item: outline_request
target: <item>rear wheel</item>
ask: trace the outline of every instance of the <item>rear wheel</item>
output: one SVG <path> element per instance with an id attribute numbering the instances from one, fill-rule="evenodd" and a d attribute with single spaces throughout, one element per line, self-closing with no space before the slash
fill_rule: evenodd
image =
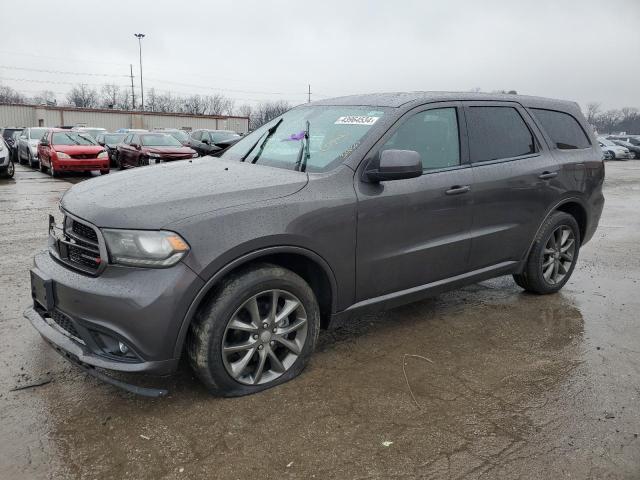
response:
<path id="1" fill-rule="evenodd" d="M 35 158 L 29 150 L 28 155 L 28 163 L 31 168 L 35 168 L 38 167 L 40 162 L 39 161 L 36 156 Z"/>
<path id="2" fill-rule="evenodd" d="M 39 168 L 40 172 L 45 173 L 47 170 L 46 166 L 43 163 L 41 159 L 39 163 Z"/>
<path id="3" fill-rule="evenodd" d="M 319 308 L 313 292 L 307 283 L 295 273 L 274 265 L 267 264 L 243 270 L 224 281 L 217 293 L 199 312 L 191 326 L 187 341 L 187 352 L 192 367 L 200 379 L 213 394 L 224 396 L 239 396 L 254 393 L 291 380 L 304 369 L 314 349 L 320 326 Z"/>
<path id="4" fill-rule="evenodd" d="M 554 212 L 543 224 L 535 240 L 522 273 L 514 275 L 514 279 L 519 286 L 530 292 L 540 294 L 554 293 L 561 289 L 571 276 L 577 260 L 580 246 L 580 234 L 578 225 L 574 217 L 564 212 Z"/>

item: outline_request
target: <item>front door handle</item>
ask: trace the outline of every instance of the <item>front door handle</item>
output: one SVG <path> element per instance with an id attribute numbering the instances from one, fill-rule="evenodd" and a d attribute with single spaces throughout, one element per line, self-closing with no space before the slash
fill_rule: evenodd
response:
<path id="1" fill-rule="evenodd" d="M 557 176 L 558 174 L 558 172 L 554 172 L 546 171 L 544 172 L 537 177 L 544 180 L 545 180 L 553 178 Z"/>
<path id="2" fill-rule="evenodd" d="M 471 190 L 470 189 L 470 185 L 466 185 L 462 186 L 456 185 L 445 191 L 446 196 L 447 195 L 456 195 L 466 193 Z"/>

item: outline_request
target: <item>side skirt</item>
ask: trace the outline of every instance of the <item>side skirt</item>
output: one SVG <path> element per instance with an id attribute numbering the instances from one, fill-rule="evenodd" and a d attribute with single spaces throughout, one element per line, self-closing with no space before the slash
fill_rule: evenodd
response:
<path id="1" fill-rule="evenodd" d="M 507 261 L 498 264 L 427 284 L 391 293 L 361 301 L 352 305 L 343 311 L 332 314 L 328 328 L 336 328 L 348 322 L 352 317 L 373 311 L 385 310 L 417 301 L 468 285 L 499 276 L 517 272 L 521 262 L 513 261 Z"/>

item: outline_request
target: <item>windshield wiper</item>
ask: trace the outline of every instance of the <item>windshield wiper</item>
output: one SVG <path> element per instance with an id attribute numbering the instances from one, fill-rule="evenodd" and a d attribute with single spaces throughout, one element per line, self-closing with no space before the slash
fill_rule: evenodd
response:
<path id="1" fill-rule="evenodd" d="M 296 162 L 295 169 L 305 173 L 306 170 L 307 162 L 310 156 L 309 146 L 310 142 L 309 132 L 310 128 L 310 123 L 307 119 L 303 138 L 301 139 L 301 143 Z"/>
<path id="2" fill-rule="evenodd" d="M 255 163 L 262 153 L 266 144 L 266 143 L 276 130 L 283 121 L 283 118 L 280 118 L 276 123 L 265 132 L 265 134 L 261 135 L 258 139 L 241 159 L 242 163 L 246 160 L 250 154 L 256 147 L 264 136 L 264 139 L 261 144 L 258 152 L 252 161 L 252 163 Z"/>

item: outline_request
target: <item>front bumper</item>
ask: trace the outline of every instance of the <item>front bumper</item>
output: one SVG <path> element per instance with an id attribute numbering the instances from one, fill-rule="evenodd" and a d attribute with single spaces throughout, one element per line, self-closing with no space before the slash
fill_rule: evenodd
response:
<path id="1" fill-rule="evenodd" d="M 104 159 L 68 159 L 62 160 L 60 159 L 52 160 L 55 169 L 59 171 L 75 171 L 98 170 L 109 170 L 109 158 Z"/>
<path id="2" fill-rule="evenodd" d="M 50 297 L 45 304 L 34 302 L 34 306 L 26 311 L 25 315 L 44 338 L 56 348 L 68 353 L 83 363 L 95 367 L 126 372 L 143 372 L 163 375 L 174 372 L 180 358 L 175 356 L 177 338 L 189 305 L 203 285 L 202 280 L 182 262 L 168 269 L 144 269 L 109 266 L 98 277 L 91 277 L 71 270 L 54 260 L 47 251 L 35 256 L 33 274 L 50 282 Z M 135 353 L 136 359 L 118 358 L 105 352 L 98 338 L 99 333 L 125 343 Z"/>

